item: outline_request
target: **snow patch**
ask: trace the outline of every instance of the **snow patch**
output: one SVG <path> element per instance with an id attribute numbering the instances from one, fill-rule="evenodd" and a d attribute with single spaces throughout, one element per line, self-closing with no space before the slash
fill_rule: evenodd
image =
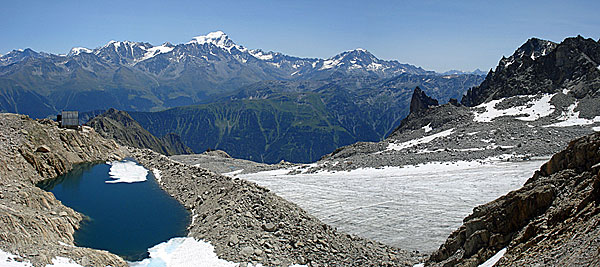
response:
<path id="1" fill-rule="evenodd" d="M 179 266 L 229 266 L 233 267 L 238 265 L 235 263 L 220 259 L 219 259 L 214 251 L 214 247 L 209 243 L 197 240 L 191 237 L 180 237 L 176 238 L 173 238 L 166 242 L 161 243 L 149 249 L 150 258 L 148 258 L 138 262 L 130 262 L 130 267 Z"/>
<path id="2" fill-rule="evenodd" d="M 430 123 L 427 125 L 422 127 L 423 130 L 427 133 L 433 130 L 432 129 L 430 126 L 432 124 Z"/>
<path id="3" fill-rule="evenodd" d="M 149 171 L 142 166 L 137 164 L 136 162 L 126 160 L 124 161 L 118 161 L 107 163 L 112 166 L 109 171 L 110 177 L 116 180 L 109 180 L 105 183 L 128 183 L 141 182 L 146 181 L 146 177 Z"/>
<path id="4" fill-rule="evenodd" d="M 178 237 L 170 239 L 166 242 L 161 243 L 149 249 L 150 258 L 145 259 L 137 262 L 129 262 L 130 267 L 184 267 L 188 266 L 192 267 L 199 266 L 224 267 L 236 267 L 240 264 L 217 258 L 214 247 L 209 243 L 190 237 Z M 248 264 L 248 266 L 263 266 L 260 264 L 256 265 Z M 292 265 L 298 267 L 301 265 Z"/>
<path id="5" fill-rule="evenodd" d="M 83 267 L 72 260 L 68 258 L 62 257 L 56 257 L 52 260 L 52 264 L 46 265 L 46 267 Z"/>
<path id="6" fill-rule="evenodd" d="M 502 258 L 506 251 L 506 248 L 504 248 L 499 251 L 493 256 L 485 262 L 479 265 L 478 267 L 491 267 L 495 264 Z"/>
<path id="7" fill-rule="evenodd" d="M 16 255 L 9 253 L 0 250 L 0 266 L 9 267 L 33 267 L 33 265 L 28 261 L 18 261 L 16 260 L 21 258 L 20 257 Z"/>
<path id="8" fill-rule="evenodd" d="M 318 70 L 324 70 L 333 68 L 339 65 L 340 64 L 340 60 L 338 59 L 328 59 L 323 62 L 323 66 Z"/>
<path id="9" fill-rule="evenodd" d="M 561 115 L 557 119 L 561 121 L 559 122 L 548 125 L 543 126 L 546 127 L 566 127 L 592 124 L 596 122 L 600 122 L 600 116 L 594 117 L 596 118 L 590 119 L 580 118 L 579 115 L 580 111 L 575 111 L 578 104 L 577 100 L 576 102 L 571 105 L 567 108 L 567 112 L 563 111 Z"/>
<path id="10" fill-rule="evenodd" d="M 531 100 L 526 104 L 522 106 L 511 107 L 506 109 L 497 109 L 495 106 L 505 100 L 506 98 L 490 101 L 477 106 L 473 109 L 486 109 L 482 112 L 474 111 L 474 122 L 490 122 L 494 119 L 503 116 L 520 116 L 516 118 L 525 121 L 534 121 L 547 116 L 554 112 L 554 106 L 549 102 L 555 94 L 544 94 L 541 98 L 537 99 Z M 537 97 L 534 95 L 527 96 L 521 96 L 524 97 L 532 98 Z"/>
<path id="11" fill-rule="evenodd" d="M 593 127 L 592 129 L 597 132 L 600 131 L 600 126 L 596 126 L 598 127 Z"/>
<path id="12" fill-rule="evenodd" d="M 256 49 L 258 50 L 250 50 L 249 53 L 256 58 L 262 60 L 269 60 L 273 59 L 273 55 L 268 53 L 264 53 L 262 50 Z"/>
<path id="13" fill-rule="evenodd" d="M 5 267 L 33 267 L 30 261 L 25 260 L 17 261 L 17 259 L 23 259 L 16 255 L 0 250 L 0 266 Z M 56 257 L 52 260 L 52 264 L 45 265 L 48 267 L 83 267 L 72 260 L 68 258 L 62 257 Z"/>
<path id="14" fill-rule="evenodd" d="M 233 177 L 241 173 L 241 171 L 242 173 L 244 169 L 240 169 L 238 170 L 233 171 L 226 173 L 222 173 L 222 175 L 230 177 Z"/>
<path id="15" fill-rule="evenodd" d="M 388 150 L 397 150 L 397 151 L 412 147 L 419 144 L 429 143 L 430 142 L 437 138 L 448 136 L 452 134 L 454 130 L 454 128 L 453 128 L 431 135 L 427 136 L 417 139 L 415 139 L 400 143 L 389 143 L 387 149 Z"/>
<path id="16" fill-rule="evenodd" d="M 162 179 L 161 172 L 159 169 L 154 168 L 152 171 L 153 171 L 153 174 L 158 182 L 159 183 L 160 183 Z"/>
<path id="17" fill-rule="evenodd" d="M 164 45 L 160 45 L 162 46 L 157 46 L 147 49 L 145 54 L 144 55 L 139 61 L 143 61 L 154 57 L 157 55 L 164 53 L 167 53 L 173 50 L 175 48 L 173 47 L 168 46 Z"/>
<path id="18" fill-rule="evenodd" d="M 378 63 L 373 62 L 367 66 L 367 69 L 370 70 L 377 71 L 375 70 L 380 70 L 384 68 L 383 65 Z"/>

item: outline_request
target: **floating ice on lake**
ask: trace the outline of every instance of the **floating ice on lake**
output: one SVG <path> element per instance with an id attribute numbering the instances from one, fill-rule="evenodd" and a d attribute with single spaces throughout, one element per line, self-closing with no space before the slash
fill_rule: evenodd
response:
<path id="1" fill-rule="evenodd" d="M 146 177 L 149 171 L 143 167 L 135 162 L 125 160 L 127 161 L 117 161 L 109 163 L 111 166 L 109 173 L 110 177 L 116 180 L 109 180 L 105 183 L 128 183 L 141 182 L 146 181 Z"/>

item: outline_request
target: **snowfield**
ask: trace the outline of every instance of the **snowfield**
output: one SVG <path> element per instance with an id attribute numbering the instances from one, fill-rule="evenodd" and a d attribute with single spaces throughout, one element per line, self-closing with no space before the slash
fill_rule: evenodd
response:
<path id="1" fill-rule="evenodd" d="M 503 162 L 496 159 L 489 159 L 485 161 L 442 163 L 431 163 L 415 166 L 358 169 L 346 172 L 323 172 L 308 174 L 287 175 L 288 170 L 278 170 L 247 174 L 237 174 L 236 177 L 249 180 L 271 189 L 275 193 L 297 204 L 325 222 L 343 231 L 366 237 L 391 245 L 410 250 L 433 251 L 443 243 L 449 234 L 460 226 L 464 217 L 470 214 L 474 207 L 486 203 L 522 186 L 545 161 Z"/>
<path id="2" fill-rule="evenodd" d="M 504 101 L 506 98 L 490 101 L 477 106 L 474 108 L 483 108 L 484 112 L 474 112 L 474 122 L 490 122 L 497 117 L 506 116 L 520 116 L 516 118 L 525 121 L 534 121 L 540 118 L 545 117 L 553 113 L 555 108 L 550 102 L 554 94 L 544 94 L 541 98 L 535 99 L 536 95 L 526 96 L 521 96 L 519 97 L 530 98 L 530 100 L 526 105 L 513 107 L 505 109 L 497 109 L 496 105 Z"/>

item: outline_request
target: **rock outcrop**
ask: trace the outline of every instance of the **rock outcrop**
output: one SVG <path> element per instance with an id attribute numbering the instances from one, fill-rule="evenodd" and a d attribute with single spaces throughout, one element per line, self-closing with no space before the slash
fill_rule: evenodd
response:
<path id="1" fill-rule="evenodd" d="M 188 154 L 193 153 L 191 149 L 183 144 L 180 137 L 173 133 L 165 135 L 161 138 L 156 137 L 146 130 L 125 111 L 120 111 L 111 108 L 103 114 L 97 116 L 86 123 L 104 137 L 109 139 L 113 139 L 122 145 L 138 148 L 147 148 L 162 154 L 167 155 Z"/>
<path id="2" fill-rule="evenodd" d="M 472 214 L 464 219 L 464 224 L 449 237 L 439 250 L 432 254 L 427 264 L 433 266 L 476 266 L 489 258 L 502 249 L 507 248 L 504 257 L 494 266 L 596 266 L 600 265 L 600 194 L 600 132 L 571 141 L 566 149 L 556 154 L 529 179 L 523 187 L 487 204 L 475 208 Z"/>
<path id="3" fill-rule="evenodd" d="M 83 217 L 77 212 L 65 206 L 51 194 L 35 186 L 40 181 L 58 176 L 70 170 L 74 164 L 85 162 L 102 161 L 122 158 L 129 153 L 113 141 L 104 139 L 87 126 L 80 131 L 59 128 L 57 123 L 49 120 L 34 121 L 26 116 L 6 113 L 0 115 L 0 157 L 3 161 L 0 165 L 0 250 L 17 255 L 37 266 L 46 266 L 56 257 L 66 257 L 72 259 L 85 266 L 127 266 L 126 262 L 119 257 L 108 252 L 86 248 L 75 247 L 73 235 Z"/>
<path id="4" fill-rule="evenodd" d="M 412 114 L 416 114 L 424 112 L 431 107 L 439 105 L 437 100 L 430 97 L 423 91 L 417 86 L 414 90 L 413 93 L 410 104 L 410 113 Z"/>

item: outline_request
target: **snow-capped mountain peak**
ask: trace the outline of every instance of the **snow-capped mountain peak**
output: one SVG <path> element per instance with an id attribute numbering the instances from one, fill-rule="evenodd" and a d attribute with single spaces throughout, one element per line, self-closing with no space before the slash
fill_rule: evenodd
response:
<path id="1" fill-rule="evenodd" d="M 322 70 L 329 69 L 341 66 L 343 65 L 351 69 L 355 69 L 364 68 L 368 70 L 376 70 L 382 68 L 382 65 L 376 57 L 372 54 L 366 50 L 361 48 L 357 48 L 357 49 L 346 51 L 324 61 L 323 66 L 319 69 Z"/>
<path id="2" fill-rule="evenodd" d="M 218 47 L 225 49 L 229 51 L 234 47 L 241 51 L 246 49 L 236 44 L 222 31 L 214 31 L 216 32 L 211 32 L 206 35 L 193 37 L 193 39 L 187 44 L 212 44 Z"/>
<path id="3" fill-rule="evenodd" d="M 69 57 L 78 55 L 82 53 L 93 53 L 93 50 L 88 48 L 82 47 L 75 47 L 70 50 L 70 52 L 66 55 L 69 56 Z"/>
<path id="4" fill-rule="evenodd" d="M 25 48 L 27 49 L 19 49 L 13 50 L 10 52 L 4 55 L 0 56 L 0 65 L 6 65 L 21 61 L 30 58 L 40 58 L 49 56 L 49 54 L 42 52 L 39 53 L 29 48 Z"/>

